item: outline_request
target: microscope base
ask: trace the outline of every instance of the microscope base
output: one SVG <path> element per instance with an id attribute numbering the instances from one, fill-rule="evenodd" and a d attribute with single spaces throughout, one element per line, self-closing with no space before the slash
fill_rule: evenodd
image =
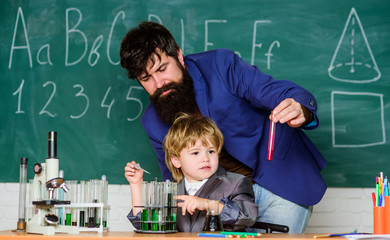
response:
<path id="1" fill-rule="evenodd" d="M 47 235 L 55 235 L 55 233 L 62 233 L 75 234 L 79 234 L 79 228 L 75 226 L 69 226 L 59 225 L 53 226 L 49 225 L 45 226 L 39 225 L 27 224 L 27 228 L 26 231 L 27 233 L 31 233 Z"/>
<path id="2" fill-rule="evenodd" d="M 58 224 L 48 225 L 46 221 L 45 223 L 44 217 L 50 212 L 51 205 L 37 205 L 36 212 L 32 218 L 28 223 L 27 221 L 26 231 L 27 233 L 31 233 L 49 235 L 55 235 L 55 233 L 79 234 L 79 228 L 78 226 L 56 225 Z"/>

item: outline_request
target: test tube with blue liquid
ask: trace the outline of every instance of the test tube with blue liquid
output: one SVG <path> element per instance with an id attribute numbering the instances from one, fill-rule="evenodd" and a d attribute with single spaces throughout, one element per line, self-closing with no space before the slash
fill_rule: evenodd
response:
<path id="1" fill-rule="evenodd" d="M 56 198 L 60 201 L 64 201 L 64 191 L 62 189 L 58 188 L 57 187 L 54 191 L 56 192 Z M 64 214 L 63 208 L 59 208 L 58 210 L 58 214 L 59 220 L 58 224 L 63 225 L 64 223 L 63 212 Z M 63 170 L 59 170 L 59 178 L 64 178 L 64 172 Z"/>

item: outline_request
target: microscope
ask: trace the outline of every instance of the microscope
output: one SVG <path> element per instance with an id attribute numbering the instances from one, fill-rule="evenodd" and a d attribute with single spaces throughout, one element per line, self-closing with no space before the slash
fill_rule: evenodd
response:
<path id="1" fill-rule="evenodd" d="M 76 226 L 66 226 L 57 224 L 59 221 L 59 217 L 55 214 L 54 205 L 59 205 L 70 204 L 70 201 L 62 201 L 54 199 L 54 190 L 58 188 L 59 191 L 69 192 L 69 190 L 65 184 L 65 180 L 59 176 L 59 160 L 57 157 L 57 132 L 50 131 L 48 138 L 48 156 L 44 163 L 36 163 L 34 166 L 34 171 L 35 175 L 33 180 L 32 189 L 32 204 L 34 207 L 34 211 L 33 216 L 30 221 L 27 222 L 26 233 L 34 233 L 48 235 L 53 235 L 58 232 L 73 234 L 79 234 L 79 228 Z"/>

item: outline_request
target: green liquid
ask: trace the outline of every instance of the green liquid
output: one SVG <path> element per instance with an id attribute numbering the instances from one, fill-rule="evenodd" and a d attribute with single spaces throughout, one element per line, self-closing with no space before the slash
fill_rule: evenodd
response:
<path id="1" fill-rule="evenodd" d="M 168 193 L 167 196 L 167 212 L 166 221 L 172 221 L 172 207 L 171 209 L 172 203 L 172 193 Z M 171 223 L 167 223 L 166 226 L 167 229 L 165 230 L 173 230 L 172 227 L 173 229 L 173 224 Z"/>
<path id="2" fill-rule="evenodd" d="M 71 225 L 71 214 L 66 214 L 66 218 L 65 225 Z"/>
<path id="3" fill-rule="evenodd" d="M 141 222 L 141 230 L 146 231 L 150 230 L 149 229 L 148 223 L 145 223 L 145 221 L 149 221 L 149 213 L 148 209 L 144 209 L 142 212 L 141 216 L 141 220 L 144 222 Z"/>
<path id="4" fill-rule="evenodd" d="M 162 209 L 159 209 L 158 212 L 158 219 L 159 223 L 158 225 L 159 231 L 164 231 L 166 230 L 166 226 L 164 221 L 163 220 L 163 213 Z"/>
<path id="5" fill-rule="evenodd" d="M 152 209 L 152 221 L 156 221 L 157 222 L 158 220 L 158 210 L 156 209 Z M 154 231 L 158 231 L 158 223 L 153 223 L 151 225 L 151 230 Z"/>
<path id="6" fill-rule="evenodd" d="M 159 230 L 162 231 L 166 231 L 166 223 L 161 223 L 159 226 Z"/>
<path id="7" fill-rule="evenodd" d="M 84 211 L 80 211 L 80 219 L 79 226 L 82 227 L 84 226 L 84 222 L 85 212 Z"/>
<path id="8" fill-rule="evenodd" d="M 177 223 L 172 223 L 172 230 L 176 230 L 177 228 L 176 224 Z M 175 221 L 176 222 L 176 215 L 174 212 L 172 215 L 172 221 Z"/>

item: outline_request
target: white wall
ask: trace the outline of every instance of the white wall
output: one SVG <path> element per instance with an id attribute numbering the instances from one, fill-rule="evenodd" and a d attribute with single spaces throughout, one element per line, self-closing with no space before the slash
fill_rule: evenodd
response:
<path id="1" fill-rule="evenodd" d="M 371 196 L 374 189 L 368 188 L 329 188 L 321 202 L 313 207 L 313 213 L 306 230 L 307 233 L 319 233 L 342 232 L 347 232 L 357 230 L 360 232 L 373 232 L 372 215 L 373 207 Z M 133 229 L 126 216 L 130 209 L 131 203 L 130 189 L 128 185 L 109 185 L 109 204 L 111 208 L 109 221 L 110 231 L 132 231 Z M 0 230 L 7 230 L 16 229 L 17 219 L 18 215 L 19 187 L 19 183 L 0 183 Z"/>

